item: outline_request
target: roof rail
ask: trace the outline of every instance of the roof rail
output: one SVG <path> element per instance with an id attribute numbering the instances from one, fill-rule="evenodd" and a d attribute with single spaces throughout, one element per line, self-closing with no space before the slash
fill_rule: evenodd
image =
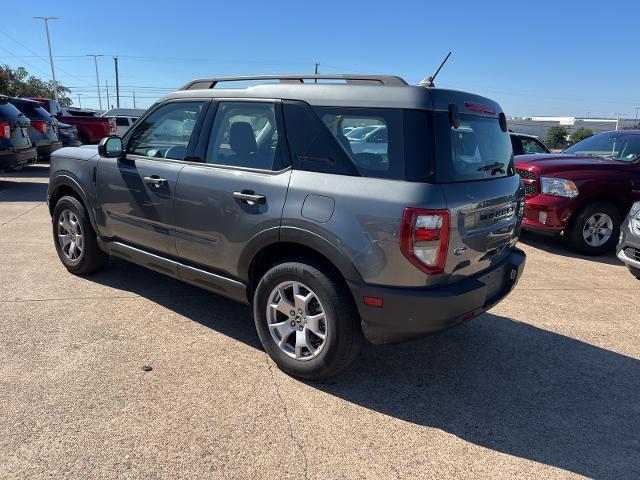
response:
<path id="1" fill-rule="evenodd" d="M 277 80 L 281 83 L 287 83 L 302 84 L 306 80 L 344 80 L 349 84 L 375 84 L 389 86 L 408 86 L 407 82 L 399 76 L 383 75 L 331 74 L 304 74 L 302 75 L 264 75 L 197 79 L 190 82 L 183 86 L 180 90 L 186 90 L 209 89 L 214 88 L 218 83 L 225 82 L 247 81 L 258 80 Z"/>

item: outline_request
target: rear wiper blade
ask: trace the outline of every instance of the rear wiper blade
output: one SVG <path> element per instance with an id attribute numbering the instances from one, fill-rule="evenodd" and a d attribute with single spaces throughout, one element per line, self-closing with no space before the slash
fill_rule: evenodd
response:
<path id="1" fill-rule="evenodd" d="M 504 163 L 495 162 L 497 163 L 487 164 L 482 166 L 477 169 L 477 171 L 491 171 L 491 175 L 494 175 L 499 172 L 503 172 L 504 174 Z"/>

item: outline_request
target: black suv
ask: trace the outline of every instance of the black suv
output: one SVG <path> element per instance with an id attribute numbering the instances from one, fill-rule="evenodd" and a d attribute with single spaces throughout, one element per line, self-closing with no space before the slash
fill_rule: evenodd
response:
<path id="1" fill-rule="evenodd" d="M 526 255 L 516 247 L 524 208 L 524 188 L 514 168 L 506 118 L 496 102 L 468 93 L 409 85 L 399 77 L 350 75 L 342 76 L 283 76 L 197 80 L 156 103 L 123 137 L 105 137 L 97 148 L 65 148 L 52 155 L 49 201 L 55 246 L 62 262 L 71 273 L 86 274 L 102 269 L 111 254 L 252 306 L 256 329 L 266 351 L 284 371 L 307 379 L 322 379 L 344 368 L 356 354 L 364 337 L 375 343 L 395 342 L 440 331 L 481 314 L 509 294 L 523 271 Z M 245 88 L 217 88 L 221 83 L 255 80 L 272 82 Z M 366 141 L 348 133 L 362 127 L 385 133 Z"/>
<path id="2" fill-rule="evenodd" d="M 0 95 L 0 171 L 20 168 L 36 162 L 37 153 L 29 132 L 30 126 L 30 120 L 9 102 L 9 97 Z"/>
<path id="3" fill-rule="evenodd" d="M 30 121 L 30 134 L 37 148 L 37 155 L 39 160 L 48 160 L 52 152 L 62 147 L 62 143 L 58 137 L 57 130 L 58 122 L 56 118 L 52 116 L 37 102 L 32 100 L 20 98 L 10 98 L 9 101 L 25 115 Z"/>

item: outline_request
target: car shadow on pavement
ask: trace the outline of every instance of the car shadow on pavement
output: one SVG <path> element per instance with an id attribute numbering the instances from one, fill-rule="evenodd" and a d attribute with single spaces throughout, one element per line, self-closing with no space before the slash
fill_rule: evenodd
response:
<path id="1" fill-rule="evenodd" d="M 484 314 L 473 321 L 438 335 L 403 344 L 376 346 L 367 344 L 354 364 L 339 376 L 321 383 L 306 382 L 310 386 L 328 394 L 368 409 L 421 426 L 437 428 L 480 446 L 594 478 L 640 478 L 640 361 L 596 346 L 501 316 Z M 111 259 L 109 267 L 86 279 L 145 297 L 174 312 L 257 349 L 261 349 L 248 307 L 118 259 Z"/>
<path id="2" fill-rule="evenodd" d="M 314 385 L 327 393 L 364 407 L 411 423 L 440 429 L 480 446 L 563 469 L 593 478 L 640 478 L 640 361 L 617 353 L 501 316 L 485 314 L 472 322 L 439 335 L 401 345 L 383 346 L 367 346 L 352 367 L 334 380 Z"/>
<path id="3" fill-rule="evenodd" d="M 0 178 L 0 202 L 41 202 L 46 200 L 48 184 L 39 182 L 18 182 L 5 178 Z"/>
<path id="4" fill-rule="evenodd" d="M 103 271 L 84 277 L 88 280 L 122 291 L 127 291 L 148 299 L 163 307 L 189 319 L 257 349 L 262 348 L 256 333 L 249 306 L 241 304 L 204 290 L 117 258 L 112 257 Z"/>
<path id="5" fill-rule="evenodd" d="M 588 256 L 582 255 L 571 250 L 565 243 L 563 237 L 542 234 L 531 232 L 523 231 L 519 240 L 523 244 L 542 250 L 550 254 L 579 259 L 611 265 L 622 265 L 622 263 L 616 256 L 614 250 L 610 251 L 603 255 L 597 256 Z"/>

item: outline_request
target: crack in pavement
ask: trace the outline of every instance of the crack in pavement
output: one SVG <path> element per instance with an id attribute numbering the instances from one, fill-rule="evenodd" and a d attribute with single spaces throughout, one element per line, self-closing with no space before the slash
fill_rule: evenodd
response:
<path id="1" fill-rule="evenodd" d="M 277 381 L 274 374 L 270 360 L 267 353 L 265 352 L 266 363 L 274 385 L 277 397 L 278 397 L 283 407 L 283 412 L 288 425 L 289 435 L 296 445 L 302 454 L 303 458 L 303 463 L 304 479 L 308 480 L 308 462 L 306 452 L 304 448 L 303 442 L 297 439 L 294 434 L 292 425 L 288 410 L 287 404 L 286 403 L 281 395 Z"/>
<path id="2" fill-rule="evenodd" d="M 25 215 L 29 213 L 45 203 L 44 200 L 36 205 L 13 218 L 7 221 L 0 224 L 0 227 L 4 226 Z"/>

